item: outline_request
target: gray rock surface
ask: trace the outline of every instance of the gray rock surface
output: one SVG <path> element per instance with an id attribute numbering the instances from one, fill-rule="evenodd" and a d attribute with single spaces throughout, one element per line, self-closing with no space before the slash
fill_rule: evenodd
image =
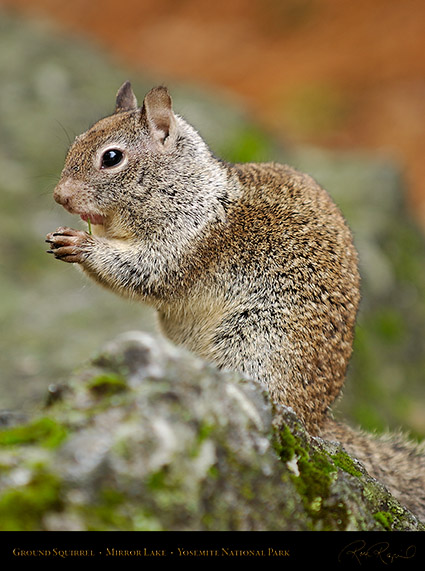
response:
<path id="1" fill-rule="evenodd" d="M 307 435 L 291 411 L 272 404 L 262 386 L 231 372 L 219 371 L 180 349 L 145 333 L 132 332 L 113 341 L 66 385 L 52 387 L 45 409 L 25 422 L 12 422 L 0 431 L 0 530 L 46 530 L 221 531 L 402 530 L 425 530 L 424 526 L 337 445 Z"/>

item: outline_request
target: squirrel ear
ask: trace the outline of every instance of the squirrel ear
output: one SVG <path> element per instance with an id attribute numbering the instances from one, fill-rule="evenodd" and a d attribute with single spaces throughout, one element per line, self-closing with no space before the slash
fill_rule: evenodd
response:
<path id="1" fill-rule="evenodd" d="M 126 81 L 120 88 L 117 93 L 116 100 L 115 113 L 118 113 L 137 109 L 137 100 L 132 89 L 130 81 Z"/>
<path id="2" fill-rule="evenodd" d="M 142 121 L 146 123 L 150 133 L 154 140 L 161 143 L 163 145 L 172 140 L 176 130 L 176 120 L 172 108 L 172 99 L 166 87 L 155 87 L 145 97 L 141 111 Z"/>

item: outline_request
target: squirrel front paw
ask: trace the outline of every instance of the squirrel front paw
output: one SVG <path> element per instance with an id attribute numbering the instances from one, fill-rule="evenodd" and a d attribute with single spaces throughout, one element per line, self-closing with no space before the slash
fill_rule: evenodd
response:
<path id="1" fill-rule="evenodd" d="M 60 227 L 55 232 L 49 233 L 46 237 L 46 242 L 50 244 L 51 248 L 46 252 L 54 255 L 54 257 L 65 262 L 72 263 L 83 263 L 87 257 L 89 252 L 89 247 L 93 240 L 92 236 L 87 233 L 88 232 L 65 227 Z"/>

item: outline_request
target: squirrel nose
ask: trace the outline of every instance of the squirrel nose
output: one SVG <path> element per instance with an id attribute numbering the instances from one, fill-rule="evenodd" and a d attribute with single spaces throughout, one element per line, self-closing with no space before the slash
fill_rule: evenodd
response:
<path id="1" fill-rule="evenodd" d="M 54 190 L 53 197 L 56 202 L 66 208 L 69 208 L 73 194 L 74 194 L 72 185 L 67 181 L 62 181 L 57 184 Z"/>

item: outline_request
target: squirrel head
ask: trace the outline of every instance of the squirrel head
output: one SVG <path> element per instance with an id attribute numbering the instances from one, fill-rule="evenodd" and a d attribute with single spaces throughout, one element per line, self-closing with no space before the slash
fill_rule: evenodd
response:
<path id="1" fill-rule="evenodd" d="M 145 232 L 162 232 L 166 224 L 173 220 L 181 227 L 188 217 L 199 224 L 205 209 L 205 219 L 210 218 L 214 208 L 212 204 L 211 181 L 217 174 L 217 162 L 197 132 L 181 118 L 174 114 L 170 95 L 166 87 L 157 87 L 148 92 L 140 108 L 129 82 L 125 82 L 117 93 L 114 113 L 93 125 L 88 131 L 77 137 L 68 152 L 61 178 L 54 192 L 54 199 L 69 211 L 96 225 L 102 225 L 107 234 L 118 237 L 133 236 Z"/>

